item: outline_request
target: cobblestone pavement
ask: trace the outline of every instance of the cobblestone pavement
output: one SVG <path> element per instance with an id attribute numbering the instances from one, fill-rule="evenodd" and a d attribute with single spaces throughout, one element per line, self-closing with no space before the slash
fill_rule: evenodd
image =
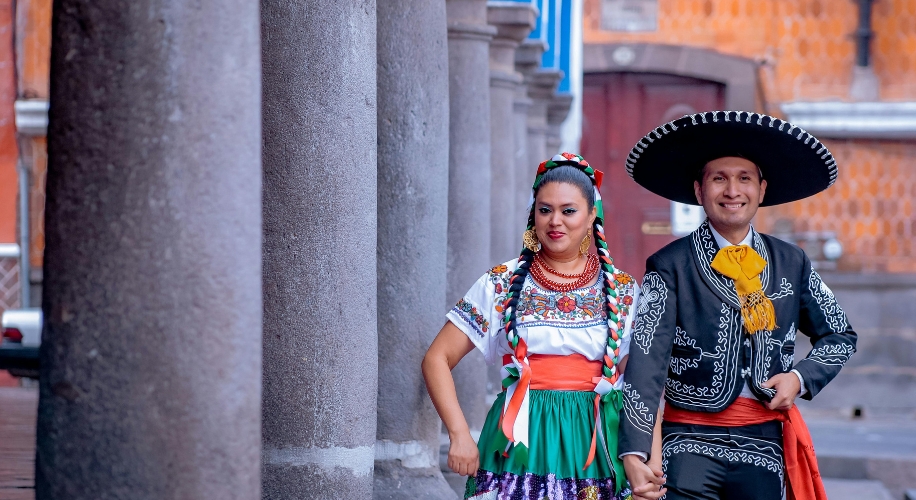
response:
<path id="1" fill-rule="evenodd" d="M 37 405 L 38 401 L 38 388 L 0 387 L 0 500 L 34 500 L 34 467 Z"/>

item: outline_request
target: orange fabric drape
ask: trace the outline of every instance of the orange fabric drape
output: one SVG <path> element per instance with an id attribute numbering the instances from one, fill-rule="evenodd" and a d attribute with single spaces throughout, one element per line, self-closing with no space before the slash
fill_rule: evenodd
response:
<path id="1" fill-rule="evenodd" d="M 531 369 L 530 389 L 541 390 L 593 391 L 596 385 L 592 378 L 601 376 L 603 361 L 591 361 L 581 354 L 563 355 L 553 355 L 529 354 L 528 359 Z M 510 355 L 504 355 L 504 364 L 511 363 Z"/>
<path id="2" fill-rule="evenodd" d="M 721 412 L 715 413 L 695 412 L 677 408 L 672 405 L 666 405 L 663 419 L 667 421 L 687 424 L 726 427 L 735 427 L 758 424 L 773 421 L 783 422 L 783 444 L 788 482 L 787 495 L 790 500 L 828 500 L 817 465 L 812 439 L 796 405 L 787 411 L 770 410 L 758 401 L 747 398 L 739 397 L 734 403 Z"/>

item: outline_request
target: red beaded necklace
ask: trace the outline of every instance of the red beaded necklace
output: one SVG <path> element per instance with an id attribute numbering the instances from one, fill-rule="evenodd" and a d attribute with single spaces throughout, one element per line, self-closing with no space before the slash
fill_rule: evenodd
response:
<path id="1" fill-rule="evenodd" d="M 586 286 L 595 276 L 598 271 L 600 266 L 598 258 L 594 255 L 589 255 L 583 272 L 578 274 L 566 274 L 558 272 L 546 264 L 540 256 L 536 254 L 530 270 L 531 274 L 535 280 L 549 290 L 563 292 L 568 292 Z M 575 281 L 567 283 L 563 283 L 552 280 L 547 275 L 547 273 L 566 279 L 574 279 Z"/>

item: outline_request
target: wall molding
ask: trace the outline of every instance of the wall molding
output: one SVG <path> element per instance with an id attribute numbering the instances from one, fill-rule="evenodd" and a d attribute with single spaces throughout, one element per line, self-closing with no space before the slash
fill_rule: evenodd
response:
<path id="1" fill-rule="evenodd" d="M 756 93 L 757 89 L 757 62 L 748 58 L 723 54 L 712 50 L 685 46 L 642 43 L 608 43 L 604 44 L 585 44 L 583 50 L 583 72 L 589 73 L 626 72 L 658 73 L 690 77 L 725 84 L 725 107 L 729 110 L 755 111 L 757 107 Z"/>
<path id="2" fill-rule="evenodd" d="M 888 139 L 893 140 L 916 138 L 916 102 L 846 102 L 836 101 L 806 102 L 799 101 L 782 103 L 781 109 L 791 123 L 819 137 L 844 138 Z"/>

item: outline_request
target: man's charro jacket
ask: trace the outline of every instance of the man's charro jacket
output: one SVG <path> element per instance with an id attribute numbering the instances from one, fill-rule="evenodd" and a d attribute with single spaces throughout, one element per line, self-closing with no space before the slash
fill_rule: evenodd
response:
<path id="1" fill-rule="evenodd" d="M 624 376 L 624 406 L 619 435 L 619 452 L 650 452 L 653 430 L 663 388 L 666 404 L 697 412 L 720 412 L 736 400 L 746 382 L 758 400 L 769 401 L 776 391 L 760 386 L 773 375 L 795 369 L 801 374 L 807 391 L 802 397 L 808 400 L 818 393 L 839 371 L 855 350 L 856 335 L 830 289 L 824 283 L 801 248 L 752 230 L 753 249 L 768 263 L 760 276 L 763 289 L 774 304 L 777 328 L 750 335 L 743 329 L 735 282 L 709 267 L 719 248 L 707 221 L 693 233 L 670 244 L 649 258 L 640 298 L 633 324 L 630 357 Z M 806 358 L 793 365 L 796 335 L 800 332 L 810 337 L 813 348 Z"/>

